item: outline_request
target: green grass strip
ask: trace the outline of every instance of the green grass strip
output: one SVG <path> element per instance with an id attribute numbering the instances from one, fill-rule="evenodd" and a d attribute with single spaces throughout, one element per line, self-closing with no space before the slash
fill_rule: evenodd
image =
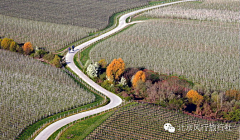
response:
<path id="1" fill-rule="evenodd" d="M 110 111 L 110 112 L 105 113 L 95 116 L 89 118 L 84 120 L 81 120 L 69 128 L 61 135 L 60 140 L 70 140 L 68 139 L 77 140 L 81 140 L 85 138 L 87 136 L 95 129 L 101 124 L 114 113 L 114 111 Z M 55 134 L 51 136 L 48 140 L 54 140 L 58 133 L 56 133 Z M 59 132 L 61 130 L 57 131 Z"/>
<path id="2" fill-rule="evenodd" d="M 99 126 L 113 114 L 114 114 L 115 110 L 115 109 L 113 110 L 105 113 L 99 114 L 101 115 L 94 116 L 84 120 L 80 120 L 76 123 L 71 126 L 63 132 L 62 133 L 60 137 L 60 140 L 70 140 L 68 139 L 77 140 L 82 140 L 85 138 Z M 58 132 L 56 132 L 47 140 L 54 140 L 57 135 L 61 130 L 58 130 Z M 138 104 L 136 102 L 132 102 L 125 105 L 122 107 L 127 107 Z M 64 126 L 63 129 L 65 128 Z"/>

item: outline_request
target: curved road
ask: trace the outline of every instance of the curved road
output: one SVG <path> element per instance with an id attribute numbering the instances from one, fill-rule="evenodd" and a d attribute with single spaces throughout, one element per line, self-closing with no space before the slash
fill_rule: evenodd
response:
<path id="1" fill-rule="evenodd" d="M 77 114 L 60 120 L 50 125 L 43 130 L 35 139 L 36 140 L 46 140 L 56 131 L 62 127 L 76 120 L 95 114 L 111 109 L 118 106 L 122 103 L 122 99 L 113 93 L 110 92 L 106 90 L 94 82 L 89 78 L 81 71 L 80 71 L 74 63 L 73 59 L 75 54 L 82 49 L 94 43 L 99 40 L 100 40 L 117 32 L 123 29 L 128 25 L 132 23 L 126 23 L 126 19 L 129 17 L 141 12 L 152 9 L 165 6 L 183 2 L 190 1 L 195 1 L 193 0 L 183 0 L 185 1 L 180 1 L 169 3 L 154 6 L 138 10 L 122 15 L 119 19 L 119 24 L 117 27 L 110 31 L 84 43 L 80 45 L 75 48 L 75 52 L 71 52 L 66 55 L 66 61 L 68 66 L 81 78 L 87 83 L 103 94 L 110 98 L 110 103 L 105 106 L 95 109 Z"/>

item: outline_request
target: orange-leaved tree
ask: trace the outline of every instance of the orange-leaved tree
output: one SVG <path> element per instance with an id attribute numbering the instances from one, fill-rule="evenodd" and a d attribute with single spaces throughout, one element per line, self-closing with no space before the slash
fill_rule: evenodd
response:
<path id="1" fill-rule="evenodd" d="M 133 87 L 136 87 L 137 86 L 137 82 L 140 80 L 144 82 L 145 82 L 146 78 L 145 72 L 141 71 L 138 71 L 134 76 L 134 77 L 132 81 Z"/>
<path id="2" fill-rule="evenodd" d="M 28 55 L 33 51 L 33 47 L 31 43 L 30 42 L 26 42 L 23 47 L 23 50 L 26 55 Z"/>
<path id="3" fill-rule="evenodd" d="M 200 104 L 203 100 L 203 96 L 198 93 L 198 92 L 194 90 L 190 90 L 187 94 L 186 96 L 190 101 L 191 102 L 194 104 L 199 105 L 200 105 Z"/>
<path id="4" fill-rule="evenodd" d="M 121 75 L 124 71 L 125 69 L 125 65 L 124 61 L 120 58 L 116 59 L 114 59 L 108 66 L 106 72 L 108 80 L 112 82 L 115 80 L 119 80 L 119 79 Z"/>

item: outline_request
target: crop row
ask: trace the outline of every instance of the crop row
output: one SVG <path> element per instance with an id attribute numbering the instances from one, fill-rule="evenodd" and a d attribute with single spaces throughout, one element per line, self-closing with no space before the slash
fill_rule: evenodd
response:
<path id="1" fill-rule="evenodd" d="M 188 2 L 175 5 L 168 7 L 161 8 L 149 11 L 143 14 L 143 15 L 153 17 L 158 17 L 179 18 L 190 19 L 205 20 L 217 21 L 232 22 L 239 22 L 239 9 L 240 5 L 239 1 L 233 0 L 226 0 L 228 1 L 222 0 L 205 0 L 202 2 Z"/>
<path id="2" fill-rule="evenodd" d="M 122 108 L 117 111 L 109 118 L 89 135 L 86 139 L 147 139 L 214 139 L 218 138 L 223 139 L 237 139 L 239 136 L 239 125 L 223 123 L 219 122 L 214 122 L 192 117 L 181 113 L 176 111 L 171 111 L 161 107 L 145 104 L 137 104 Z M 230 129 L 225 127 L 221 130 L 216 128 L 216 131 L 210 131 L 210 128 L 200 130 L 189 129 L 191 125 L 204 125 L 210 125 L 215 126 L 219 125 L 226 126 L 230 126 Z M 171 123 L 172 126 L 176 128 L 174 134 L 164 130 L 164 123 Z"/>
<path id="3" fill-rule="evenodd" d="M 65 1 L 64 0 L 58 1 L 45 0 L 41 1 L 23 0 L 9 0 L 7 1 L 5 0 L 0 2 L 0 14 L 8 16 L 29 19 L 37 21 L 42 21 L 60 24 L 64 24 L 73 25 L 77 26 L 101 29 L 107 26 L 109 22 L 109 17 L 114 13 L 136 7 L 142 6 L 148 4 L 148 0 L 120 0 L 122 1 L 116 0 L 110 0 L 112 1 L 104 0 L 80 0 L 82 1 L 77 0 Z"/>
<path id="4" fill-rule="evenodd" d="M 84 90 L 78 85 L 67 75 L 61 70 L 42 63 L 33 59 L 14 53 L 2 50 L 0 50 L 0 61 L 2 62 L 0 66 L 0 108 L 1 112 L 0 119 L 0 123 L 1 127 L 0 132 L 0 139 L 13 139 L 27 126 L 47 116 L 85 104 L 95 101 L 95 96 L 92 94 Z"/>
<path id="5" fill-rule="evenodd" d="M 95 29 L 78 27 L 79 26 L 64 25 L 51 23 L 35 21 L 17 18 L 1 15 L 0 16 L 0 26 L 3 28 L 0 28 L 0 37 L 13 38 L 16 42 L 20 43 L 29 42 L 29 41 L 36 47 L 44 48 L 49 51 L 55 51 L 67 46 L 67 45 L 84 37 L 88 35 L 88 33 L 93 31 L 97 29 Z"/>
<path id="6" fill-rule="evenodd" d="M 163 19 L 155 21 L 151 21 L 143 23 L 139 23 L 131 28 L 97 44 L 90 52 L 90 58 L 95 61 L 105 58 L 109 62 L 115 58 L 122 58 L 125 62 L 127 67 L 144 67 L 160 73 L 173 74 L 184 76 L 194 82 L 198 82 L 214 90 L 225 90 L 234 88 L 239 89 L 239 56 L 238 52 L 239 38 L 239 29 L 237 23 L 223 23 L 203 21 L 189 21 L 178 19 Z"/>

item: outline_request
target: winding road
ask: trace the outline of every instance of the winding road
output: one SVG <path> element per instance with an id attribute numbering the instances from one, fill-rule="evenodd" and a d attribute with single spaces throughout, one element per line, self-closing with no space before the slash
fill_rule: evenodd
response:
<path id="1" fill-rule="evenodd" d="M 196 1 L 194 0 L 183 0 L 185 1 L 180 1 L 163 4 L 149 7 L 131 12 L 123 15 L 119 18 L 118 26 L 112 30 L 103 34 L 84 43 L 76 47 L 74 52 L 67 53 L 66 57 L 66 61 L 69 68 L 70 68 L 82 79 L 91 86 L 103 94 L 110 98 L 110 103 L 102 107 L 70 116 L 66 118 L 60 120 L 50 125 L 43 130 L 35 139 L 36 140 L 46 140 L 56 131 L 62 127 L 72 122 L 91 115 L 95 114 L 114 108 L 118 106 L 122 103 L 122 99 L 118 96 L 113 93 L 110 92 L 100 86 L 93 81 L 80 70 L 78 68 L 74 63 L 73 59 L 75 54 L 82 49 L 96 42 L 97 41 L 109 36 L 123 29 L 127 26 L 133 23 L 126 23 L 126 19 L 129 17 L 141 12 L 148 10 L 165 6 L 184 2 L 191 1 Z"/>

